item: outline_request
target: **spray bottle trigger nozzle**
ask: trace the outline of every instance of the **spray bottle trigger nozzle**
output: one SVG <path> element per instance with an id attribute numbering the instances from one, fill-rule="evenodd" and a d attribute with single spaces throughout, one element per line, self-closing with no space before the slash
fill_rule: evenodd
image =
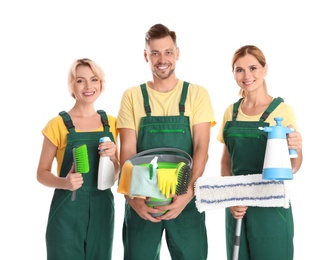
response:
<path id="1" fill-rule="evenodd" d="M 106 141 L 110 141 L 112 140 L 108 137 L 101 137 L 99 140 L 100 143 L 102 143 Z"/>
<path id="2" fill-rule="evenodd" d="M 149 174 L 150 172 L 149 177 L 151 181 L 153 176 L 154 173 L 154 169 L 157 169 L 158 168 L 158 164 L 157 163 L 158 158 L 156 155 L 152 160 L 149 165 Z"/>

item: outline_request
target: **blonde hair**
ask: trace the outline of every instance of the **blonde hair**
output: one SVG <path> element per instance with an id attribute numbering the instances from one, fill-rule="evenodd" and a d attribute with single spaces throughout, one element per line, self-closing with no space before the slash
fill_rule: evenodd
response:
<path id="1" fill-rule="evenodd" d="M 257 47 L 253 45 L 246 45 L 241 47 L 237 50 L 235 52 L 232 59 L 232 71 L 234 71 L 234 66 L 237 60 L 242 57 L 246 56 L 248 54 L 252 55 L 255 57 L 262 67 L 265 67 L 266 65 L 266 59 L 262 51 Z M 243 98 L 246 97 L 246 92 L 242 89 L 240 89 L 239 94 L 239 96 Z M 265 79 L 264 81 L 264 87 L 267 92 L 267 87 Z"/>
<path id="2" fill-rule="evenodd" d="M 105 75 L 103 71 L 98 64 L 97 64 L 91 60 L 86 58 L 82 58 L 84 59 L 79 59 L 75 60 L 70 68 L 68 76 L 68 87 L 70 94 L 73 98 L 75 98 L 74 91 L 74 86 L 77 75 L 76 74 L 76 70 L 79 65 L 88 66 L 92 71 L 95 76 L 97 76 L 100 81 L 101 87 L 100 91 L 104 91 L 105 87 Z"/>

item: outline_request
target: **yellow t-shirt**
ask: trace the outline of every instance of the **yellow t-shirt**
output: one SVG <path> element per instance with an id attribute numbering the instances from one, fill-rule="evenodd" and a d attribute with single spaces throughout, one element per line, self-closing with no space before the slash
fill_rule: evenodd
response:
<path id="1" fill-rule="evenodd" d="M 190 120 L 191 134 L 192 132 L 192 126 L 199 123 L 210 122 L 212 127 L 216 124 L 214 117 L 214 113 L 208 92 L 204 87 L 190 83 L 185 104 L 185 116 L 188 116 Z M 127 128 L 134 129 L 138 134 L 141 118 L 146 116 L 144 108 L 144 102 L 140 86 L 136 86 L 128 89 L 123 94 L 117 120 L 117 128 Z M 175 88 L 168 92 L 163 93 L 153 90 L 147 86 L 150 107 L 151 107 L 151 116 L 168 116 L 179 115 L 179 102 L 180 102 L 183 85 L 183 81 L 179 80 Z"/>
<path id="2" fill-rule="evenodd" d="M 275 109 L 272 113 L 271 112 L 265 122 L 267 122 L 272 126 L 276 125 L 276 121 L 273 119 L 276 117 L 281 117 L 283 118 L 282 125 L 285 126 L 292 125 L 295 130 L 298 131 L 296 123 L 295 115 L 293 109 L 287 104 L 283 102 L 281 102 Z M 220 129 L 217 138 L 221 143 L 224 143 L 223 134 L 224 127 L 227 121 L 232 121 L 233 108 L 233 104 L 230 104 L 225 111 Z M 262 114 L 251 116 L 249 116 L 243 113 L 240 106 L 239 106 L 238 110 L 237 121 L 259 121 Z"/>
<path id="3" fill-rule="evenodd" d="M 61 166 L 62 164 L 66 146 L 67 146 L 67 139 L 68 131 L 61 116 L 58 115 L 50 120 L 47 124 L 42 130 L 42 134 L 52 142 L 57 148 L 56 154 L 57 168 L 57 174 L 60 175 Z M 107 115 L 110 128 L 110 132 L 112 133 L 115 140 L 117 142 L 118 133 L 116 129 L 116 118 L 112 116 Z M 98 128 L 93 132 L 104 131 L 103 124 Z"/>

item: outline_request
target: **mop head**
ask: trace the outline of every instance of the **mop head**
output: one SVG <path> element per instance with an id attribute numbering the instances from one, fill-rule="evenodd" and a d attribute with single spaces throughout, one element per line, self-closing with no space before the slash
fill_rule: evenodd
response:
<path id="1" fill-rule="evenodd" d="M 199 212 L 201 212 L 212 209 L 224 208 L 234 206 L 248 206 L 271 207 L 280 207 L 289 208 L 289 197 L 285 181 L 279 180 L 262 180 L 262 174 L 254 174 L 252 175 L 235 176 L 215 177 L 199 177 L 195 183 L 196 206 Z"/>

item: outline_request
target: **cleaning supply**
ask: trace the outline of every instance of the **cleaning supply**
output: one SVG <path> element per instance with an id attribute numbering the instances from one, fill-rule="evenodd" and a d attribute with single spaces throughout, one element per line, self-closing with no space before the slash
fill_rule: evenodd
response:
<path id="1" fill-rule="evenodd" d="M 120 178 L 117 190 L 118 192 L 128 196 L 131 198 L 137 197 L 140 198 L 152 197 L 154 196 L 165 200 L 165 196 L 158 190 L 157 174 L 156 170 L 153 166 L 152 178 L 151 176 L 149 164 L 143 165 L 133 165 L 131 161 L 127 160 L 123 165 L 121 171 Z"/>
<path id="2" fill-rule="evenodd" d="M 230 176 L 208 177 L 203 176 L 197 179 L 195 183 L 195 187 L 196 205 L 199 212 L 202 212 L 208 210 L 241 205 L 242 206 L 276 207 L 280 207 L 289 208 L 289 198 L 288 189 L 285 181 L 279 180 L 262 180 L 262 174 L 254 174 L 252 175 Z"/>
<path id="3" fill-rule="evenodd" d="M 87 147 L 85 144 L 73 149 L 72 151 L 73 153 L 73 157 L 75 169 L 75 172 L 79 172 L 83 174 L 84 173 L 88 173 L 90 169 L 89 165 L 89 161 Z M 73 202 L 76 198 L 76 190 L 72 192 L 72 196 L 71 199 Z"/>
<path id="4" fill-rule="evenodd" d="M 180 195 L 185 194 L 187 193 L 189 182 L 190 184 L 191 174 L 191 167 L 184 162 L 179 162 L 177 165 L 176 171 L 177 179 L 176 191 L 176 195 Z"/>
<path id="5" fill-rule="evenodd" d="M 289 198 L 288 189 L 285 180 L 265 180 L 262 178 L 262 174 L 254 174 L 252 175 L 229 176 L 215 177 L 208 177 L 202 176 L 196 180 L 195 185 L 196 206 L 199 212 L 201 212 L 212 209 L 225 208 L 233 206 L 247 206 L 270 207 L 280 207 L 289 208 Z M 238 219 L 237 218 L 233 253 L 233 260 L 238 260 L 239 247 L 240 243 L 240 235 L 242 219 Z"/>
<path id="6" fill-rule="evenodd" d="M 187 191 L 191 176 L 191 168 L 184 162 L 178 162 L 180 163 L 176 164 L 175 168 L 159 168 L 158 171 L 158 182 L 159 188 L 164 195 L 168 198 L 172 195 L 181 195 L 186 193 Z"/>
<path id="7" fill-rule="evenodd" d="M 98 173 L 98 179 L 97 188 L 100 190 L 105 190 L 112 187 L 114 185 L 115 179 L 115 171 L 113 162 L 112 162 L 108 156 L 100 156 L 99 162 Z M 100 143 L 112 140 L 108 137 L 103 137 L 99 139 Z"/>
<path id="8" fill-rule="evenodd" d="M 151 198 L 145 200 L 146 205 L 153 208 L 153 207 L 158 206 L 163 206 L 171 204 L 172 198 L 167 198 L 161 199 L 153 197 L 149 197 Z M 158 217 L 163 215 L 167 212 L 165 211 L 167 210 L 156 213 L 151 213 L 151 216 L 154 217 Z"/>
<path id="9" fill-rule="evenodd" d="M 158 168 L 162 167 L 166 168 L 175 167 L 177 163 L 181 162 L 185 162 L 190 168 L 192 165 L 192 159 L 190 155 L 186 152 L 182 150 L 175 148 L 164 147 L 160 148 L 155 148 L 146 150 L 138 153 L 129 159 L 133 164 L 134 165 L 143 165 L 149 164 L 152 159 L 156 156 L 158 157 L 157 164 L 158 164 Z"/>
<path id="10" fill-rule="evenodd" d="M 158 158 L 156 155 L 152 160 L 149 165 L 149 169 L 150 173 L 149 178 L 152 179 L 154 174 L 154 170 L 158 168 L 158 164 L 157 163 Z"/>
<path id="11" fill-rule="evenodd" d="M 273 119 L 277 122 L 275 126 L 265 127 L 259 127 L 259 129 L 264 131 L 268 133 L 268 136 L 265 154 L 264 163 L 262 174 L 264 179 L 269 180 L 289 180 L 293 179 L 293 176 L 290 158 L 297 158 L 297 151 L 293 149 L 288 149 L 286 137 L 289 133 L 294 131 L 294 129 L 288 127 L 282 126 L 281 121 L 282 123 L 283 117 L 277 117 Z"/>
<path id="12" fill-rule="evenodd" d="M 160 199 L 166 199 L 166 197 L 162 194 L 158 188 L 158 176 L 157 169 L 154 167 L 138 165 L 134 165 L 132 171 L 132 178 L 130 186 L 130 193 L 132 197 L 154 197 Z"/>
<path id="13" fill-rule="evenodd" d="M 156 170 L 155 174 L 149 176 L 151 177 L 156 175 L 156 182 L 157 184 L 154 189 L 157 190 L 157 187 L 161 190 L 161 194 L 158 195 L 154 195 L 150 196 L 145 201 L 146 205 L 153 208 L 153 207 L 158 206 L 168 205 L 170 204 L 172 200 L 167 193 L 168 193 L 169 193 L 170 187 L 166 187 L 166 185 L 163 185 L 167 188 L 167 192 L 165 190 L 160 189 L 160 184 L 163 186 L 162 183 L 163 178 L 162 171 L 168 170 L 169 171 L 173 170 L 174 172 L 174 163 L 161 162 L 160 165 L 160 170 L 159 167 L 159 163 L 157 162 L 158 158 L 156 155 L 153 160 L 149 163 L 150 170 Z M 158 213 L 151 213 L 152 218 L 153 217 L 157 217 L 162 215 L 166 213 L 166 211 L 162 211 Z M 165 198 L 160 197 L 162 193 L 164 195 L 165 195 Z M 168 184 L 173 185 L 171 182 Z M 176 168 L 176 163 L 175 166 Z M 167 167 L 169 168 L 164 168 Z"/>
<path id="14" fill-rule="evenodd" d="M 133 163 L 132 165 L 131 161 L 127 160 L 123 165 L 122 167 L 119 181 L 117 191 L 122 194 L 132 197 L 130 190 L 131 185 L 133 168 L 134 168 Z"/>
<path id="15" fill-rule="evenodd" d="M 158 185 L 159 189 L 163 195 L 165 195 L 166 198 L 169 198 L 171 194 L 175 194 L 175 190 L 177 183 L 176 169 L 166 169 L 162 168 L 164 169 L 159 169 L 157 170 L 158 176 Z"/>
<path id="16" fill-rule="evenodd" d="M 191 174 L 191 168 L 184 162 L 180 162 L 173 167 L 173 164 L 165 164 L 159 165 L 157 170 L 158 176 L 158 185 L 161 193 L 165 195 L 166 199 L 161 199 L 157 197 L 152 197 L 148 200 L 146 200 L 146 204 L 151 207 L 166 205 L 170 204 L 172 200 L 171 195 L 181 195 L 186 193 L 189 185 Z M 162 215 L 167 211 L 162 211 L 162 212 L 151 214 L 154 218 Z"/>
<path id="17" fill-rule="evenodd" d="M 184 194 L 188 186 L 190 178 L 190 170 L 192 163 L 192 159 L 190 155 L 184 151 L 179 149 L 162 147 L 164 148 L 155 148 L 143 151 L 135 155 L 127 161 L 132 164 L 132 169 L 130 174 L 130 167 L 127 167 L 127 176 L 124 176 L 124 165 L 122 169 L 118 189 L 117 191 L 121 193 L 126 194 L 131 197 L 142 197 L 145 199 L 145 203 L 150 207 L 165 205 L 170 204 L 172 200 L 169 195 L 175 195 L 175 193 Z M 155 217 L 159 216 L 165 213 L 165 211 L 151 215 Z M 160 181 L 158 181 L 158 177 L 160 174 Z"/>
<path id="18" fill-rule="evenodd" d="M 233 260 L 238 260 L 239 253 L 240 241 L 241 228 L 242 222 L 242 218 L 236 220 L 236 226 L 234 242 L 233 255 Z"/>

